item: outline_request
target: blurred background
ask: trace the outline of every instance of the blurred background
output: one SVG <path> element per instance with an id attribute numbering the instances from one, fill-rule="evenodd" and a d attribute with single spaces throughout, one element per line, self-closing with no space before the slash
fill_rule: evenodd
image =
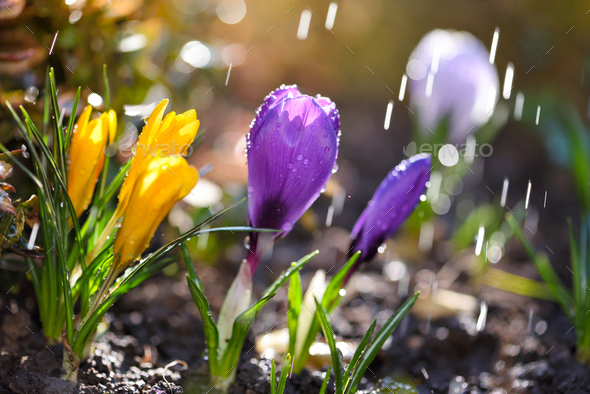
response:
<path id="1" fill-rule="evenodd" d="M 382 178 L 405 157 L 403 149 L 413 140 L 415 116 L 409 109 L 408 94 L 400 102 L 400 87 L 411 52 L 425 34 L 436 28 L 464 30 L 473 34 L 490 50 L 495 30 L 499 33 L 494 64 L 502 84 L 509 61 L 514 65 L 514 91 L 525 95 L 522 119 L 514 120 L 515 93 L 507 100 L 500 97 L 498 105 L 507 114 L 492 143 L 494 153 L 477 163 L 477 170 L 461 178 L 461 189 L 450 206 L 437 210 L 435 238 L 445 239 L 480 205 L 498 200 L 505 177 L 509 177 L 508 207 L 525 198 L 529 179 L 532 184 L 530 204 L 547 208 L 537 218 L 555 252 L 568 249 L 565 217 L 577 215 L 575 190 L 568 166 L 568 149 L 558 108 L 564 102 L 586 122 L 589 113 L 590 61 L 590 7 L 582 1 L 572 0 L 565 8 L 561 3 L 536 0 L 363 1 L 357 0 L 322 1 L 198 0 L 72 0 L 50 1 L 0 0 L 0 139 L 20 147 L 19 137 L 4 102 L 23 106 L 40 118 L 47 66 L 56 68 L 60 100 L 67 109 L 80 85 L 83 102 L 105 110 L 102 65 L 107 64 L 113 107 L 119 115 L 118 148 L 133 142 L 155 102 L 170 97 L 170 108 L 178 112 L 195 107 L 201 122 L 200 137 L 189 160 L 204 174 L 197 187 L 198 193 L 172 210 L 163 240 L 173 237 L 176 225 L 185 230 L 213 212 L 244 197 L 247 178 L 245 142 L 248 126 L 265 96 L 282 84 L 297 84 L 304 94 L 330 96 L 340 111 L 342 132 L 337 170 L 325 192 L 295 228 L 292 236 L 275 247 L 272 264 L 284 266 L 310 249 L 321 248 L 322 254 L 310 264 L 311 269 L 339 264 L 348 247 L 350 229 Z M 233 273 L 244 254 L 243 235 L 217 234 L 191 240 L 191 251 L 201 263 L 227 265 Z M 246 225 L 246 207 L 244 203 L 224 218 L 224 224 Z M 390 100 L 393 104 L 390 125 L 386 131 L 384 121 Z M 415 249 L 418 240 L 415 233 L 407 247 Z M 25 198 L 31 191 L 22 186 L 17 192 Z M 403 243 L 391 252 L 403 255 Z M 539 124 L 535 124 L 537 107 L 541 106 Z M 126 161 L 124 149 L 119 150 L 119 160 Z M 335 214 L 327 215 L 331 205 Z"/>

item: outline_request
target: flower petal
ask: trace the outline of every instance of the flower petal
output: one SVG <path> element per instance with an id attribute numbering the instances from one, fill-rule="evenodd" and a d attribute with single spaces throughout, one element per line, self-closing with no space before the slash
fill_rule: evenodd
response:
<path id="1" fill-rule="evenodd" d="M 430 134 L 426 127 L 434 131 L 445 118 L 449 118 L 448 140 L 453 143 L 462 143 L 470 132 L 474 132 L 489 120 L 499 96 L 499 79 L 495 66 L 489 63 L 489 54 L 485 45 L 470 33 L 436 29 L 424 36 L 410 57 L 408 65 L 410 105 L 418 114 L 421 131 Z M 432 78 L 431 93 L 426 91 L 429 78 Z"/>
<path id="2" fill-rule="evenodd" d="M 281 229 L 287 233 L 292 229 L 293 225 L 317 198 L 329 179 L 336 162 L 338 147 L 337 131 L 324 110 L 315 99 L 308 96 L 300 96 L 292 98 L 284 98 L 279 104 L 270 107 L 261 123 L 254 126 L 249 136 L 248 159 L 249 180 L 248 187 L 249 220 L 253 226 Z"/>
<path id="3" fill-rule="evenodd" d="M 253 122 L 253 124 L 259 123 L 266 115 L 267 111 L 277 105 L 283 100 L 287 98 L 292 98 L 297 97 L 302 95 L 299 91 L 297 85 L 281 85 L 280 87 L 266 96 L 263 103 L 256 112 L 257 112 L 257 115 Z"/>
<path id="4" fill-rule="evenodd" d="M 198 171 L 187 163 L 185 159 L 181 157 L 154 158 L 139 176 L 131 194 L 131 198 L 120 229 L 115 237 L 114 252 L 116 256 L 116 269 L 121 270 L 130 262 L 140 258 L 141 254 L 147 247 L 157 228 L 174 204 L 187 195 L 197 183 L 198 177 Z"/>
<path id="5" fill-rule="evenodd" d="M 379 246 L 396 231 L 413 211 L 420 200 L 420 196 L 424 193 L 431 168 L 431 159 L 429 154 L 419 154 L 401 162 L 382 182 L 356 223 L 351 234 L 352 242 L 350 256 L 360 250 L 361 254 L 358 263 L 372 259 L 376 253 Z"/>

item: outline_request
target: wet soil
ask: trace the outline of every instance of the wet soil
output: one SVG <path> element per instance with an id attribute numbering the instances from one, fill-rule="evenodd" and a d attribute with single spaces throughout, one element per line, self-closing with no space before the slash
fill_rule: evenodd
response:
<path id="1" fill-rule="evenodd" d="M 427 320 L 411 315 L 406 317 L 367 372 L 361 392 L 390 392 L 374 390 L 377 379 L 405 377 L 413 381 L 418 393 L 447 394 L 451 381 L 458 376 L 465 378 L 465 393 L 590 393 L 590 370 L 575 362 L 575 334 L 570 323 L 554 303 L 522 297 L 487 287 L 474 289 L 488 305 L 487 319 L 481 332 L 476 329 L 478 313 L 460 312 L 457 316 Z M 130 393 L 182 393 L 196 374 L 206 371 L 203 336 L 197 310 L 191 301 L 181 274 L 171 278 L 162 275 L 150 280 L 121 299 L 108 316 L 109 330 L 96 341 L 94 354 L 81 365 L 78 386 L 59 380 L 62 345 L 45 346 L 33 305 L 31 290 L 25 285 L 19 296 L 2 295 L 0 313 L 0 393 Z M 397 295 L 397 284 L 386 280 L 381 274 L 379 263 L 362 268 L 351 281 L 344 302 L 333 318 L 336 334 L 349 339 L 359 338 L 375 316 L 382 323 L 401 302 Z M 286 309 L 286 289 L 281 289 L 275 298 L 260 314 L 243 349 L 235 384 L 229 391 L 234 394 L 270 393 L 270 360 L 261 358 L 252 348 L 255 336 L 284 325 Z M 307 371 L 288 380 L 286 393 L 318 393 L 324 375 L 322 371 Z M 220 281 L 204 281 L 214 311 L 219 309 L 224 291 L 230 280 L 214 267 L 198 267 L 204 278 L 225 278 Z M 457 292 L 475 292 L 466 280 L 459 280 L 450 287 Z M 310 271 L 303 274 L 304 282 L 310 280 Z"/>

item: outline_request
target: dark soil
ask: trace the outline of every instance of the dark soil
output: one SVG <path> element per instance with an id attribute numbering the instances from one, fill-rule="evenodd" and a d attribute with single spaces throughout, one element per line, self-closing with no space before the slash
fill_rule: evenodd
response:
<path id="1" fill-rule="evenodd" d="M 466 393 L 590 393 L 590 370 L 575 362 L 575 335 L 570 323 L 553 303 L 534 300 L 485 287 L 480 289 L 480 299 L 485 299 L 489 307 L 485 329 L 479 333 L 474 328 L 477 315 L 463 314 L 429 322 L 410 315 L 406 318 L 367 372 L 362 392 L 390 392 L 373 390 L 374 382 L 381 378 L 407 377 L 413 379 L 419 393 L 447 394 L 451 380 L 461 375 L 466 381 Z M 162 277 L 152 279 L 122 298 L 109 315 L 110 330 L 96 341 L 94 354 L 80 366 L 79 385 L 75 387 L 59 379 L 62 350 L 61 345 L 45 346 L 35 314 L 31 294 L 14 298 L 2 297 L 0 337 L 0 393 L 182 393 L 187 384 L 196 375 L 205 373 L 203 334 L 197 313 L 181 277 L 168 278 Z M 341 308 L 333 319 L 335 331 L 348 338 L 359 338 L 375 316 L 382 322 L 401 303 L 396 294 L 396 285 L 388 281 L 377 271 L 379 264 L 373 264 L 355 275 L 348 287 L 348 293 Z M 244 346 L 235 384 L 229 391 L 233 394 L 270 393 L 270 360 L 262 359 L 255 352 L 250 340 Z M 286 294 L 279 292 L 269 306 L 263 310 L 252 330 L 251 340 L 275 326 L 282 327 L 286 310 Z M 306 371 L 288 380 L 286 393 L 317 393 L 322 384 L 323 371 Z M 214 311 L 218 308 L 228 279 L 220 282 L 205 281 Z M 224 277 L 216 268 L 199 267 L 205 278 Z M 453 285 L 457 291 L 468 292 L 470 286 L 466 283 Z M 309 280 L 310 273 L 306 273 L 303 278 Z M 384 296 L 383 289 L 390 289 Z M 371 290 L 367 292 L 367 281 Z"/>

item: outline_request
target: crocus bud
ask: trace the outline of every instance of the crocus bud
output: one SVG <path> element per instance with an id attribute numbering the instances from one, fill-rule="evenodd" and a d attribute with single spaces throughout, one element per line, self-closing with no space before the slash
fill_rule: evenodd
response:
<path id="1" fill-rule="evenodd" d="M 115 272 L 120 272 L 131 262 L 140 258 L 142 253 L 147 247 L 157 228 L 174 204 L 186 196 L 196 185 L 198 178 L 198 169 L 188 165 L 186 160 L 181 156 L 153 158 L 143 171 L 138 175 L 130 195 L 129 202 L 121 227 L 117 233 L 113 247 L 115 257 L 114 268 Z"/>
<path id="2" fill-rule="evenodd" d="M 431 136 L 441 122 L 447 118 L 449 127 L 447 137 L 451 143 L 462 143 L 468 134 L 475 131 L 489 120 L 497 101 L 499 86 L 498 74 L 494 65 L 489 63 L 489 53 L 483 43 L 469 33 L 437 29 L 425 35 L 411 54 L 407 67 L 409 82 L 410 106 L 417 114 L 420 133 Z"/>
<path id="3" fill-rule="evenodd" d="M 339 117 L 335 104 L 327 98 L 302 95 L 295 86 L 283 86 L 267 96 L 251 126 L 251 132 L 247 135 L 248 183 L 248 217 L 250 226 L 282 230 L 282 237 L 290 232 L 294 224 L 320 195 L 331 175 L 336 163 L 339 138 Z M 259 233 L 252 233 L 248 260 L 254 273 L 265 250 L 257 250 Z"/>
<path id="4" fill-rule="evenodd" d="M 391 171 L 379 186 L 354 226 L 351 235 L 352 241 L 349 256 L 353 255 L 358 251 L 362 251 L 356 264 L 370 260 L 374 257 L 380 245 L 396 231 L 413 211 L 420 201 L 420 196 L 424 194 L 431 169 L 431 157 L 427 154 L 418 154 L 402 162 Z"/>
<path id="5" fill-rule="evenodd" d="M 160 102 L 152 112 L 147 121 L 139 138 L 135 151 L 131 168 L 121 188 L 116 216 L 122 215 L 125 211 L 129 201 L 130 195 L 139 176 L 149 164 L 150 160 L 158 157 L 177 156 L 185 153 L 194 140 L 200 123 L 197 119 L 197 115 L 194 109 L 178 115 L 174 112 L 170 112 L 167 116 L 163 117 L 164 112 L 168 104 L 168 100 L 166 99 Z"/>
<path id="6" fill-rule="evenodd" d="M 103 114 L 100 118 L 88 121 L 92 110 L 92 106 L 87 106 L 82 113 L 77 122 L 71 139 L 69 157 L 69 164 L 67 176 L 68 186 L 68 194 L 72 202 L 77 216 L 81 215 L 90 203 L 94 190 L 97 179 L 102 169 L 104 162 L 104 153 L 109 133 L 108 113 Z"/>
<path id="7" fill-rule="evenodd" d="M 185 154 L 194 140 L 200 123 L 196 118 L 196 111 L 192 109 L 178 116 L 174 111 L 164 117 L 164 113 L 169 101 L 165 99 L 157 105 L 148 118 L 136 146 L 130 169 L 119 193 L 119 201 L 115 211 L 96 242 L 93 251 L 88 255 L 90 261 L 96 257 L 117 223 L 125 213 L 130 202 L 132 193 L 141 175 L 155 158 L 180 157 Z M 188 193 L 190 189 L 184 189 Z"/>

